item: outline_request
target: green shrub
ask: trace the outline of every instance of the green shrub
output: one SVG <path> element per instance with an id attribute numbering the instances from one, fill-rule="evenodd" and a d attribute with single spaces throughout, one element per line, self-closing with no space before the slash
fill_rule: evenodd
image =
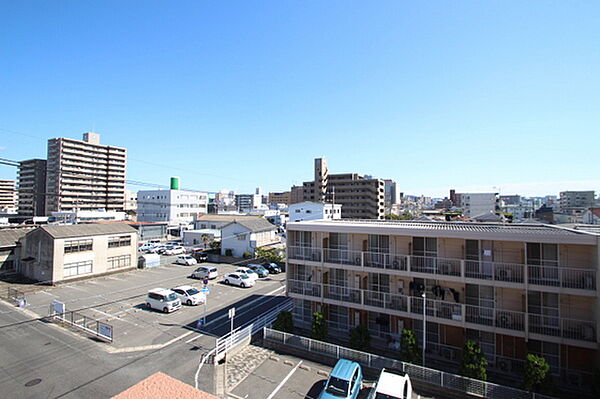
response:
<path id="1" fill-rule="evenodd" d="M 526 358 L 526 362 L 524 370 L 524 374 L 523 389 L 539 393 L 542 390 L 544 383 L 548 381 L 550 367 L 545 358 L 529 353 Z"/>
<path id="2" fill-rule="evenodd" d="M 273 329 L 284 332 L 289 333 L 294 333 L 293 317 L 291 312 L 287 311 L 281 311 L 278 315 L 273 325 Z"/>
<path id="3" fill-rule="evenodd" d="M 226 249 L 225 251 L 225 255 L 227 256 L 231 256 L 229 257 L 233 256 L 233 254 L 232 249 Z"/>
<path id="4" fill-rule="evenodd" d="M 460 374 L 470 378 L 486 381 L 487 379 L 487 368 L 488 362 L 483 352 L 475 341 L 466 341 L 463 350 L 463 357 L 460 368 Z"/>
<path id="5" fill-rule="evenodd" d="M 249 252 L 247 251 L 243 253 L 243 257 L 244 259 L 248 259 L 252 258 L 252 254 Z"/>
<path id="6" fill-rule="evenodd" d="M 328 335 L 327 331 L 327 327 L 324 315 L 316 311 L 313 315 L 313 319 L 311 327 L 311 338 L 318 340 L 325 341 Z"/>
<path id="7" fill-rule="evenodd" d="M 418 347 L 416 337 L 413 330 L 407 329 L 403 329 L 402 331 L 400 343 L 401 347 L 401 359 L 406 362 L 410 363 L 417 364 L 421 363 L 421 351 Z"/>
<path id="8" fill-rule="evenodd" d="M 351 330 L 350 334 L 349 345 L 350 348 L 362 351 L 366 351 L 371 348 L 370 344 L 371 338 L 370 333 L 367 326 L 362 324 Z"/>

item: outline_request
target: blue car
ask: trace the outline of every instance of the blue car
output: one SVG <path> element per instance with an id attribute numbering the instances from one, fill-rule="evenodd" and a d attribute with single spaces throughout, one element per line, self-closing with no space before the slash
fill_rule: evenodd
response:
<path id="1" fill-rule="evenodd" d="M 363 376 L 361 367 L 358 363 L 344 359 L 340 359 L 336 364 L 329 376 L 324 388 L 319 397 L 319 399 L 356 399 L 358 396 L 362 388 Z"/>
<path id="2" fill-rule="evenodd" d="M 267 277 L 269 275 L 269 271 L 264 267 L 262 265 L 250 264 L 246 267 L 252 270 L 261 278 Z"/>

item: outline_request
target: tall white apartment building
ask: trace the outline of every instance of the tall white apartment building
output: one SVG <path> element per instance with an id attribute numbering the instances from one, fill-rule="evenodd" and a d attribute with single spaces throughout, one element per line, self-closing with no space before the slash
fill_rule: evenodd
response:
<path id="1" fill-rule="evenodd" d="M 581 213 L 590 208 L 595 206 L 595 191 L 565 191 L 560 193 L 559 203 L 560 205 L 560 210 L 563 212 L 577 212 Z"/>
<path id="2" fill-rule="evenodd" d="M 167 190 L 148 190 L 138 191 L 137 198 L 137 222 L 167 222 L 170 226 L 186 225 L 194 222 L 195 216 L 207 213 L 208 203 L 208 193 L 193 191 L 174 189 Z"/>
<path id="3" fill-rule="evenodd" d="M 362 324 L 369 328 L 374 346 L 389 348 L 390 342 L 398 341 L 403 328 L 413 329 L 421 347 L 424 328 L 426 332 L 426 362 L 459 363 L 465 339 L 478 342 L 489 362 L 489 372 L 506 374 L 522 382 L 523 367 L 527 353 L 543 356 L 550 365 L 555 385 L 585 389 L 592 381 L 592 371 L 600 366 L 599 336 L 600 308 L 599 296 L 600 234 L 547 225 L 477 223 L 358 220 L 347 221 L 343 219 L 307 221 L 287 224 L 287 294 L 294 299 L 294 325 L 309 330 L 313 312 L 322 312 L 327 320 L 329 335 L 347 340 L 350 329 Z"/>
<path id="4" fill-rule="evenodd" d="M 331 219 L 329 220 L 337 219 L 341 219 L 341 213 L 342 205 L 338 204 L 324 203 L 319 203 L 307 201 L 290 205 L 288 210 L 289 216 L 289 222 L 297 222 L 310 220 Z"/>
<path id="5" fill-rule="evenodd" d="M 97 210 L 120 211 L 124 210 L 127 149 L 100 144 L 100 134 L 88 132 L 83 135 L 83 141 L 66 138 L 56 138 L 48 140 L 48 148 L 46 182 L 46 213 L 70 211 L 93 211 Z"/>

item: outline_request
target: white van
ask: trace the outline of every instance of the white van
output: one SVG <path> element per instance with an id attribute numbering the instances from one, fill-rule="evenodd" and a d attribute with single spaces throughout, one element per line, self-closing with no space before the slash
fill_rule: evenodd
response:
<path id="1" fill-rule="evenodd" d="M 156 288 L 149 291 L 147 297 L 147 307 L 150 308 L 162 311 L 166 313 L 172 312 L 181 308 L 182 306 L 181 302 L 176 293 L 168 289 L 160 288 Z"/>

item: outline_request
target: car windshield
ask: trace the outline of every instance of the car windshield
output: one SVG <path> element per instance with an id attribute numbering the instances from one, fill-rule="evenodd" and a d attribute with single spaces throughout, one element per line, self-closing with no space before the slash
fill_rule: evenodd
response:
<path id="1" fill-rule="evenodd" d="M 248 279 L 249 277 L 248 276 L 244 274 L 240 274 L 240 278 L 244 279 Z"/>
<path id="2" fill-rule="evenodd" d="M 330 377 L 325 391 L 330 394 L 335 396 L 342 397 L 346 397 L 348 393 L 348 385 L 349 387 L 348 381 L 342 380 L 338 378 L 334 377 Z"/>
<path id="3" fill-rule="evenodd" d="M 218 270 L 216 268 L 212 268 L 211 267 L 210 272 L 215 272 Z"/>
<path id="4" fill-rule="evenodd" d="M 183 258 L 187 260 L 193 259 L 193 257 L 191 256 L 184 256 Z"/>
<path id="5" fill-rule="evenodd" d="M 191 288 L 186 291 L 188 295 L 192 296 L 193 295 L 197 294 L 200 292 L 195 288 Z"/>
<path id="6" fill-rule="evenodd" d="M 172 301 L 177 299 L 177 297 L 175 293 L 170 293 L 167 297 L 167 301 Z"/>
<path id="7" fill-rule="evenodd" d="M 254 270 L 250 270 L 252 269 L 245 271 L 248 273 L 255 273 Z"/>

